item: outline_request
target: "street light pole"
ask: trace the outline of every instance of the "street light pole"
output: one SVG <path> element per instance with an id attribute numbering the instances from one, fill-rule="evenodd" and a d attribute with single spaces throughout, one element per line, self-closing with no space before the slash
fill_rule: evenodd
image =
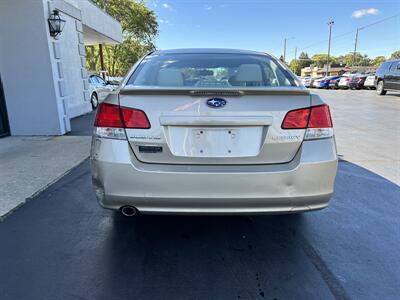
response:
<path id="1" fill-rule="evenodd" d="M 327 60 L 326 71 L 326 76 L 329 76 L 329 69 L 330 55 L 331 39 L 332 26 L 334 25 L 334 21 L 329 21 L 328 23 L 329 29 L 329 33 L 328 50 Z"/>

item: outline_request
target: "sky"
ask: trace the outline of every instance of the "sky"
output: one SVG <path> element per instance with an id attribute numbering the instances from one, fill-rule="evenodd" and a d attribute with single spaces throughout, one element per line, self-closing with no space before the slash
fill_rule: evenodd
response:
<path id="1" fill-rule="evenodd" d="M 293 60 L 297 46 L 297 56 L 303 50 L 310 55 L 322 53 L 327 53 L 329 30 L 328 21 L 333 20 L 331 47 L 331 54 L 335 56 L 346 54 L 354 50 L 355 33 L 357 28 L 383 20 L 383 21 L 360 30 L 358 42 L 358 52 L 374 57 L 381 55 L 388 57 L 393 52 L 400 49 L 400 1 L 336 0 L 310 0 L 306 1 L 284 0 L 232 0 L 228 1 L 218 0 L 211 1 L 189 0 L 148 0 L 147 4 L 149 8 L 155 11 L 159 24 L 159 35 L 156 40 L 157 49 L 192 48 L 229 48 L 265 51 L 278 57 L 283 53 L 283 40 L 287 37 L 287 60 Z"/>

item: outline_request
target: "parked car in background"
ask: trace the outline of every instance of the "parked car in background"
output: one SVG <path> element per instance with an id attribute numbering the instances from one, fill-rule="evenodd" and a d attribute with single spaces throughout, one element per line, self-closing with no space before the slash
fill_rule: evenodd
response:
<path id="1" fill-rule="evenodd" d="M 364 84 L 364 88 L 369 89 L 373 89 L 377 88 L 375 86 L 375 75 L 370 75 L 366 77 Z"/>
<path id="2" fill-rule="evenodd" d="M 91 74 L 88 79 L 89 83 L 89 89 L 90 101 L 93 109 L 97 108 L 98 104 L 102 102 L 107 96 L 110 92 L 116 89 L 117 85 L 112 84 L 111 82 L 107 82 L 102 78 L 95 74 Z"/>
<path id="3" fill-rule="evenodd" d="M 316 87 L 314 85 L 315 80 L 318 80 L 322 78 L 323 77 L 311 77 L 310 82 L 310 86 L 308 87 L 312 88 Z"/>
<path id="4" fill-rule="evenodd" d="M 315 88 L 319 88 L 322 80 L 323 80 L 323 77 L 318 77 L 320 78 L 316 78 L 313 80 L 312 87 Z"/>
<path id="5" fill-rule="evenodd" d="M 383 63 L 379 68 L 376 73 L 375 82 L 376 90 L 379 95 L 385 95 L 388 90 L 396 91 L 400 91 L 400 59 L 396 60 L 391 60 Z"/>
<path id="6" fill-rule="evenodd" d="M 309 76 L 305 76 L 307 77 L 302 77 L 301 80 L 302 84 L 306 87 L 310 87 L 311 86 L 312 78 Z"/>
<path id="7" fill-rule="evenodd" d="M 349 88 L 352 89 L 356 89 L 358 90 L 363 88 L 364 87 L 364 83 L 367 77 L 367 75 L 361 75 L 360 74 L 352 76 L 352 79 L 349 84 Z"/>
<path id="8" fill-rule="evenodd" d="M 350 88 L 350 84 L 352 80 L 354 75 L 345 75 L 347 76 L 342 76 L 339 81 L 338 86 L 341 89 L 348 89 Z"/>
<path id="9" fill-rule="evenodd" d="M 333 192 L 338 160 L 332 122 L 328 105 L 317 95 L 312 95 L 283 64 L 268 54 L 250 51 L 217 49 L 184 49 L 178 50 L 157 51 L 148 55 L 131 70 L 115 94 L 110 94 L 97 110 L 91 153 L 92 180 L 98 201 L 102 207 L 121 211 L 126 216 L 133 216 L 138 212 L 150 214 L 239 214 L 298 213 L 327 207 Z"/>
<path id="10" fill-rule="evenodd" d="M 341 77 L 339 76 L 330 76 L 326 77 L 321 80 L 319 85 L 318 88 L 323 88 L 327 89 L 330 88 L 330 81 L 332 80 L 334 80 Z"/>
<path id="11" fill-rule="evenodd" d="M 342 76 L 334 76 L 334 77 L 330 79 L 329 84 L 329 88 L 332 89 L 339 89 L 339 82 Z"/>

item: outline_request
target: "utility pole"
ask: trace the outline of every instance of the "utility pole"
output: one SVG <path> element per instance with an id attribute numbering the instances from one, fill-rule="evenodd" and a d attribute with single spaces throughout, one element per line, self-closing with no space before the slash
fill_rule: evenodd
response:
<path id="1" fill-rule="evenodd" d="M 294 39 L 294 37 L 286 38 L 285 36 L 284 40 L 284 44 L 283 59 L 283 60 L 286 65 L 286 54 L 287 40 Z"/>
<path id="2" fill-rule="evenodd" d="M 284 49 L 283 58 L 283 62 L 286 63 L 286 43 L 287 39 L 285 37 L 284 39 Z"/>
<path id="3" fill-rule="evenodd" d="M 105 71 L 104 73 L 105 69 L 104 64 L 103 49 L 103 45 L 101 44 L 99 44 L 99 50 L 100 60 L 101 70 L 101 74 L 104 80 L 105 80 Z"/>
<path id="4" fill-rule="evenodd" d="M 355 38 L 355 44 L 354 48 L 353 57 L 352 66 L 354 66 L 356 58 L 357 45 L 358 41 L 358 36 L 360 28 L 357 28 Z"/>
<path id="5" fill-rule="evenodd" d="M 326 76 L 329 76 L 329 69 L 330 55 L 331 39 L 332 26 L 334 25 L 334 20 L 333 22 L 332 20 L 328 22 L 329 30 L 329 35 L 328 50 L 327 59 L 326 72 Z"/>
<path id="6" fill-rule="evenodd" d="M 296 63 L 297 61 L 297 46 L 295 49 L 295 56 L 294 59 Z"/>

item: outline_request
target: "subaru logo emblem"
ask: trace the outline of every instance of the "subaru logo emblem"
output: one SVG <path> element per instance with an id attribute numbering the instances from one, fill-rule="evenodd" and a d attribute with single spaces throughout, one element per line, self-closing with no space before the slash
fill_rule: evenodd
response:
<path id="1" fill-rule="evenodd" d="M 207 99 L 207 104 L 209 107 L 216 108 L 220 108 L 225 106 L 227 102 L 227 101 L 221 98 L 212 98 L 208 100 Z"/>

